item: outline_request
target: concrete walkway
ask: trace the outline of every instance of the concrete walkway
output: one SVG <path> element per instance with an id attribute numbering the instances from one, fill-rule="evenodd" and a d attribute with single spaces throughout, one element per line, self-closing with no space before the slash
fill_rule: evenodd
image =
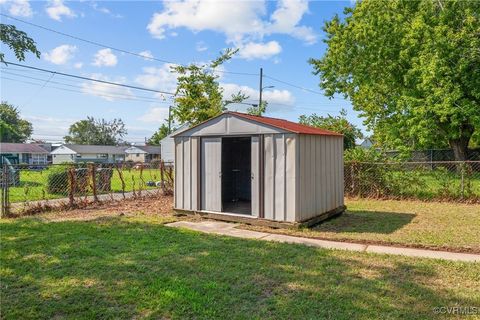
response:
<path id="1" fill-rule="evenodd" d="M 214 234 L 250 239 L 255 239 L 278 242 L 302 244 L 310 246 L 331 249 L 337 249 L 353 251 L 366 252 L 385 254 L 401 255 L 413 257 L 430 258 L 457 261 L 476 262 L 480 262 L 480 255 L 476 254 L 456 253 L 452 252 L 398 247 L 374 245 L 322 240 L 298 237 L 239 229 L 237 229 L 237 224 L 215 221 L 204 221 L 198 222 L 181 221 L 172 223 L 165 225 L 170 227 L 185 228 L 197 231 Z"/>

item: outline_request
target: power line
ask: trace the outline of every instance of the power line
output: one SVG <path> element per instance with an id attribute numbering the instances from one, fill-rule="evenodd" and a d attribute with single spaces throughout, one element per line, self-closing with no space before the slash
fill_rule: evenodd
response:
<path id="1" fill-rule="evenodd" d="M 113 93 L 113 95 L 121 97 L 132 97 L 141 99 L 145 99 L 141 101 L 154 102 L 159 102 L 159 100 L 157 99 L 145 96 L 131 95 L 122 94 L 118 93 Z M 1 72 L 4 74 L 11 75 L 24 78 L 40 81 L 44 81 L 45 79 L 38 78 L 25 75 L 6 71 Z M 84 87 L 56 81 L 49 81 L 49 83 L 52 83 L 70 87 L 82 89 L 86 89 Z M 103 93 L 103 92 L 89 88 L 89 91 Z M 83 92 L 86 93 L 88 92 Z"/>
<path id="2" fill-rule="evenodd" d="M 151 56 L 149 56 L 123 49 L 111 46 L 69 34 L 56 30 L 43 26 L 30 22 L 1 13 L 0 15 L 13 20 L 47 31 L 61 35 L 67 37 L 90 44 L 96 46 L 105 48 L 119 52 L 142 58 L 146 60 L 151 60 L 181 66 L 187 66 L 182 64 L 173 62 L 168 60 L 156 58 Z M 216 72 L 230 74 L 252 76 L 258 76 L 258 74 L 242 72 L 226 71 L 225 70 L 211 69 Z"/>
<path id="3" fill-rule="evenodd" d="M 264 75 L 264 77 L 280 83 L 302 90 L 316 94 L 324 96 L 324 95 L 322 92 L 313 90 L 300 86 L 284 81 L 267 75 Z"/>
<path id="4" fill-rule="evenodd" d="M 107 98 L 113 98 L 118 99 L 135 101 L 148 102 L 164 103 L 168 103 L 170 102 L 162 101 L 154 101 L 148 100 L 138 99 L 134 97 L 122 96 L 105 94 L 101 93 L 93 92 L 92 94 L 96 96 Z M 37 86 L 41 86 L 41 84 L 28 81 L 23 81 L 18 79 L 14 79 L 3 76 L 1 76 L 1 79 L 27 84 Z M 86 94 L 89 92 L 86 92 L 75 90 L 68 89 L 54 86 L 46 86 L 49 88 L 70 92 L 81 94 Z"/>
<path id="5" fill-rule="evenodd" d="M 30 69 L 37 70 L 45 72 L 52 73 L 64 76 L 90 81 L 117 86 L 124 87 L 132 89 L 145 91 L 164 94 L 175 96 L 177 94 L 170 92 L 152 89 L 124 84 L 97 79 L 90 78 L 71 74 L 64 73 L 46 69 L 25 65 L 15 63 L 7 61 L 4 62 L 8 65 L 12 65 Z"/>

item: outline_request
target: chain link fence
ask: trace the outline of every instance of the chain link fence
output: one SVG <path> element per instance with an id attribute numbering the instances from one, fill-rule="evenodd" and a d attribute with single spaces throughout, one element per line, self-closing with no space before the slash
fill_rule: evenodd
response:
<path id="1" fill-rule="evenodd" d="M 65 209 L 84 207 L 93 202 L 105 202 L 125 199 L 163 195 L 173 195 L 174 177 L 173 163 L 157 162 L 138 164 L 126 163 L 104 164 L 82 163 L 39 166 L 29 166 L 4 164 L 0 173 L 1 205 L 2 216 L 31 214 L 56 208 Z M 450 162 L 386 162 L 379 163 L 345 162 L 345 196 L 352 197 L 387 199 L 410 199 L 452 201 L 472 203 L 480 203 L 480 161 Z"/>
<path id="2" fill-rule="evenodd" d="M 55 164 L 36 166 L 4 164 L 0 175 L 0 184 L 2 193 L 1 210 L 2 216 L 31 214 L 56 208 L 66 209 L 84 207 L 90 203 L 114 201 L 130 198 L 134 198 L 173 194 L 173 164 L 159 161 L 148 163 L 111 163 L 107 164 L 89 163 Z"/>
<path id="3" fill-rule="evenodd" d="M 397 199 L 410 199 L 452 201 L 475 203 L 480 203 L 480 161 L 473 161 L 457 162 L 453 161 L 445 162 L 440 161 L 436 162 L 397 162 L 379 163 L 349 162 L 345 163 L 345 195 L 349 197 L 374 198 Z"/>

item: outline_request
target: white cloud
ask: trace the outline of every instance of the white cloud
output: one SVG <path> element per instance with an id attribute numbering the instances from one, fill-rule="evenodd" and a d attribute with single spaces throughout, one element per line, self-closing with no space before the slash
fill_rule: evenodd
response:
<path id="1" fill-rule="evenodd" d="M 206 30 L 222 33 L 226 36 L 226 43 L 240 47 L 253 42 L 262 42 L 264 37 L 273 34 L 286 34 L 299 39 L 308 44 L 316 43 L 317 37 L 310 27 L 301 24 L 302 17 L 308 13 L 308 0 L 285 0 L 278 2 L 275 10 L 270 16 L 266 18 L 266 1 L 239 1 L 233 2 L 227 1 L 187 0 L 179 2 L 164 2 L 164 9 L 160 12 L 155 13 L 146 27 L 153 36 L 160 39 L 165 38 L 171 29 L 185 28 L 195 32 Z"/>
<path id="2" fill-rule="evenodd" d="M 46 11 L 50 18 L 51 18 L 58 21 L 62 21 L 62 16 L 64 16 L 68 18 L 72 18 L 76 17 L 76 14 L 68 7 L 63 3 L 63 0 L 50 0 L 46 8 Z"/>
<path id="3" fill-rule="evenodd" d="M 143 56 L 144 59 L 148 61 L 152 61 L 152 60 L 154 57 L 151 51 L 147 50 L 143 51 L 138 53 Z"/>
<path id="4" fill-rule="evenodd" d="M 134 81 L 138 84 L 147 88 L 152 89 L 165 91 L 172 92 L 176 89 L 177 79 L 176 74 L 171 72 L 171 67 L 174 64 L 165 64 L 161 67 L 147 67 L 143 68 L 143 73 L 137 76 Z"/>
<path id="5" fill-rule="evenodd" d="M 279 2 L 276 10 L 272 14 L 270 18 L 270 23 L 268 24 L 266 33 L 278 33 L 289 34 L 292 36 L 302 40 L 308 44 L 312 44 L 316 42 L 317 38 L 311 27 L 299 25 L 304 14 L 308 13 L 308 1 L 304 0 L 300 1 L 296 0 L 284 0 Z"/>
<path id="6" fill-rule="evenodd" d="M 10 1 L 0 1 L 0 4 L 4 4 L 8 7 L 8 11 L 10 15 L 14 16 L 23 17 L 29 17 L 33 16 L 33 11 L 28 0 L 12 0 Z"/>
<path id="7" fill-rule="evenodd" d="M 280 45 L 277 41 L 271 41 L 267 43 L 258 43 L 250 42 L 246 44 L 241 47 L 239 53 L 239 57 L 249 60 L 256 59 L 267 59 L 280 53 L 282 49 Z"/>
<path id="8" fill-rule="evenodd" d="M 196 43 L 196 51 L 201 52 L 208 50 L 208 46 L 202 41 L 200 41 Z"/>
<path id="9" fill-rule="evenodd" d="M 62 141 L 64 136 L 68 133 L 68 129 L 71 124 L 79 120 L 75 118 L 61 118 L 46 116 L 26 115 L 25 119 L 32 123 L 34 130 L 32 137 L 36 139 L 44 139 L 48 141 Z"/>
<path id="10" fill-rule="evenodd" d="M 45 61 L 46 60 L 57 65 L 61 65 L 66 64 L 69 60 L 73 58 L 74 54 L 77 50 L 76 46 L 64 44 L 57 47 L 44 54 Z"/>
<path id="11" fill-rule="evenodd" d="M 101 66 L 105 66 L 112 67 L 116 65 L 117 65 L 118 60 L 117 59 L 117 55 L 113 54 L 111 49 L 101 49 L 95 54 L 94 58 L 93 65 L 101 67 Z"/>
<path id="12" fill-rule="evenodd" d="M 83 63 L 82 62 L 78 62 L 74 64 L 74 68 L 79 69 L 81 69 L 83 67 Z"/>
<path id="13" fill-rule="evenodd" d="M 105 7 L 103 7 L 99 6 L 97 2 L 92 2 L 91 5 L 92 8 L 96 11 L 110 16 L 116 18 L 123 18 L 123 16 L 122 15 L 113 13 L 111 10 Z"/>
<path id="14" fill-rule="evenodd" d="M 268 108 L 267 110 L 271 111 L 288 110 L 293 107 L 295 102 L 295 98 L 291 92 L 287 90 L 269 89 L 263 91 L 263 99 L 268 102 Z M 240 91 L 250 97 L 245 102 L 254 104 L 258 103 L 259 93 L 257 89 L 252 88 L 248 86 L 240 85 L 232 83 L 221 83 L 222 88 L 225 90 L 223 95 L 226 100 L 231 97 L 232 94 L 236 94 Z M 248 105 L 232 104 L 229 108 L 233 108 L 237 110 L 243 111 L 249 107 Z"/>
<path id="15" fill-rule="evenodd" d="M 133 97 L 133 95 L 130 89 L 125 87 L 117 86 L 104 83 L 90 81 L 82 83 L 82 92 L 91 95 L 98 96 L 108 101 L 114 101 L 118 99 L 127 99 Z M 97 73 L 90 76 L 91 78 L 106 81 L 114 82 L 123 84 L 126 83 L 126 77 L 121 77 L 111 78 L 107 76 Z"/>
<path id="16" fill-rule="evenodd" d="M 144 115 L 140 116 L 137 120 L 148 123 L 161 123 L 165 121 L 168 117 L 168 106 L 156 106 L 158 107 L 153 107 L 148 110 Z"/>

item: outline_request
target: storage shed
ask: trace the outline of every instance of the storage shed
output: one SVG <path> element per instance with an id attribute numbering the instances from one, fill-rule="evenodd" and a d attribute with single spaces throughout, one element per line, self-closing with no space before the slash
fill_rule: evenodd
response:
<path id="1" fill-rule="evenodd" d="M 175 149 L 175 193 L 174 210 L 182 212 L 186 211 L 207 214 L 211 217 L 226 220 L 239 220 L 247 222 L 255 220 L 297 223 L 315 222 L 327 217 L 344 211 L 343 144 L 343 135 L 334 132 L 303 125 L 285 120 L 228 111 L 203 123 L 180 132 L 174 135 Z"/>

